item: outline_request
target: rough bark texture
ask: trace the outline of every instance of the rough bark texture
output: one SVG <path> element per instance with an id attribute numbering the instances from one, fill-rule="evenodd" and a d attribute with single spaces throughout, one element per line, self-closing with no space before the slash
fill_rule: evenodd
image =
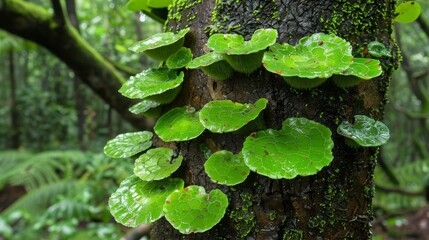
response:
<path id="1" fill-rule="evenodd" d="M 288 86 L 281 78 L 262 69 L 250 75 L 236 74 L 232 79 L 222 82 L 214 82 L 198 70 L 185 72 L 186 81 L 181 95 L 173 105 L 191 105 L 198 109 L 212 99 L 228 99 L 239 102 L 253 102 L 262 97 L 269 99 L 269 105 L 263 115 L 267 128 L 279 129 L 283 120 L 289 117 L 305 117 L 324 124 L 332 130 L 335 144 L 333 162 L 317 174 L 309 177 L 298 177 L 292 180 L 274 180 L 252 173 L 244 183 L 232 188 L 216 185 L 209 180 L 203 169 L 205 159 L 200 149 L 200 144 L 207 144 L 213 151 L 224 149 L 237 153 L 241 150 L 245 135 L 204 133 L 198 140 L 170 145 L 185 156 L 186 160 L 177 175 L 185 179 L 186 185 L 202 185 L 208 190 L 219 188 L 227 194 L 230 202 L 227 212 L 220 224 L 205 233 L 181 235 L 164 220 L 156 222 L 151 235 L 151 239 L 331 239 L 370 239 L 372 213 L 371 204 L 373 192 L 373 172 L 376 162 L 377 148 L 362 148 L 352 149 L 344 144 L 344 139 L 336 133 L 336 128 L 343 119 L 351 121 L 356 114 L 369 115 L 377 119 L 381 119 L 390 73 L 396 65 L 396 58 L 382 58 L 384 75 L 374 80 L 365 82 L 356 87 L 345 90 L 335 86 L 329 81 L 318 88 L 310 91 L 299 91 Z M 238 33 L 248 37 L 258 28 L 276 28 L 279 32 L 278 42 L 296 43 L 300 38 L 316 32 L 334 33 L 350 41 L 354 48 L 354 55 L 362 57 L 367 43 L 376 40 L 384 43 L 396 55 L 397 49 L 391 38 L 391 28 L 395 0 L 373 1 L 353 1 L 327 0 L 321 1 L 281 0 L 249 1 L 200 1 L 175 1 L 168 26 L 170 31 L 190 26 L 191 30 L 185 43 L 197 57 L 208 51 L 204 46 L 211 31 Z"/>
<path id="2" fill-rule="evenodd" d="M 122 117 L 138 128 L 146 128 L 145 121 L 135 115 L 131 114 L 128 109 L 134 102 L 120 95 L 117 91 L 124 80 L 120 74 L 115 70 L 113 66 L 109 63 L 86 42 L 79 35 L 73 27 L 57 15 L 52 16 L 48 11 L 33 4 L 17 0 L 0 0 L 0 28 L 19 36 L 35 42 L 45 47 L 70 67 L 81 79 L 86 84 L 98 95 L 116 110 L 120 113 Z"/>

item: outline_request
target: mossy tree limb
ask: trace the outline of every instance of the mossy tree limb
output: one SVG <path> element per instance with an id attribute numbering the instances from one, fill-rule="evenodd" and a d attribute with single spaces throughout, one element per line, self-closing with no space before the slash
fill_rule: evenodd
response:
<path id="1" fill-rule="evenodd" d="M 333 162 L 315 175 L 287 180 L 274 180 L 252 173 L 245 182 L 232 188 L 219 186 L 212 182 L 204 172 L 202 166 L 206 160 L 200 149 L 201 143 L 206 144 L 213 150 L 222 149 L 237 153 L 241 150 L 245 135 L 233 134 L 204 134 L 198 139 L 176 144 L 177 149 L 186 159 L 178 174 L 185 179 L 185 185 L 199 184 L 207 189 L 219 188 L 228 194 L 230 205 L 223 220 L 208 232 L 183 236 L 163 220 L 155 223 L 150 239 L 371 239 L 373 173 L 376 161 L 377 148 L 353 149 L 345 144 L 343 138 L 334 132 L 341 120 L 352 120 L 354 115 L 363 114 L 378 119 L 382 118 L 390 74 L 397 65 L 397 50 L 391 36 L 395 0 L 353 2 L 341 0 L 326 0 L 320 1 L 282 0 L 244 1 L 219 0 L 215 1 L 204 1 L 189 8 L 176 4 L 172 11 L 186 16 L 190 13 L 198 13 L 193 19 L 175 17 L 169 21 L 168 29 L 183 29 L 186 25 L 191 27 L 185 46 L 190 47 L 195 56 L 204 55 L 204 46 L 210 33 L 238 33 L 248 39 L 256 29 L 273 28 L 279 31 L 279 41 L 295 45 L 299 39 L 317 32 L 334 33 L 352 43 L 354 56 L 365 57 L 363 50 L 367 43 L 376 39 L 382 42 L 392 51 L 393 58 L 381 58 L 384 74 L 374 80 L 362 82 L 359 86 L 346 90 L 339 88 L 328 82 L 313 90 L 297 90 L 290 87 L 280 77 L 261 69 L 249 75 L 235 74 L 229 80 L 220 82 L 207 81 L 207 77 L 198 70 L 188 71 L 181 94 L 173 104 L 190 105 L 198 109 L 213 99 L 227 99 L 237 102 L 253 102 L 260 98 L 269 99 L 263 115 L 267 128 L 279 129 L 283 120 L 290 117 L 305 117 L 328 126 L 334 134 Z"/>
<path id="2" fill-rule="evenodd" d="M 99 96 L 114 109 L 119 112 L 122 117 L 138 128 L 144 128 L 145 121 L 129 112 L 128 109 L 134 102 L 120 95 L 117 91 L 120 87 L 121 83 L 125 81 L 118 71 L 94 49 L 89 45 L 67 21 L 63 23 L 59 24 L 57 18 L 44 9 L 34 4 L 19 0 L 0 0 L 0 28 L 18 36 L 32 41 L 46 48 L 72 69 L 82 80 L 87 85 Z"/>

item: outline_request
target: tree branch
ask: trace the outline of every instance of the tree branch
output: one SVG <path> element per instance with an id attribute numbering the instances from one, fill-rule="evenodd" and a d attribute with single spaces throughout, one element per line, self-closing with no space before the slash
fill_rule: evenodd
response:
<path id="1" fill-rule="evenodd" d="M 107 61 L 80 36 L 74 28 L 69 25 L 66 20 L 64 27 L 58 26 L 50 13 L 46 10 L 34 4 L 19 0 L 0 0 L 0 28 L 23 38 L 33 41 L 46 48 L 71 68 L 82 80 L 89 87 L 107 103 L 115 109 L 125 119 L 139 129 L 144 129 L 146 125 L 144 120 L 128 111 L 128 109 L 134 102 L 120 95 L 117 91 L 125 80 L 108 61 Z"/>

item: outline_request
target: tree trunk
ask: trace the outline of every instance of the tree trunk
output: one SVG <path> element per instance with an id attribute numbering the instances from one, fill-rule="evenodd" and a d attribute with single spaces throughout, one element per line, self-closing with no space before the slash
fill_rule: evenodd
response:
<path id="1" fill-rule="evenodd" d="M 219 224 L 207 232 L 182 236 L 164 220 L 156 222 L 151 233 L 151 239 L 319 239 L 370 239 L 372 214 L 371 202 L 373 195 L 373 176 L 378 148 L 350 148 L 336 132 L 337 125 L 344 120 L 352 120 L 354 115 L 363 114 L 378 119 L 382 118 L 390 74 L 397 65 L 397 58 L 382 58 L 384 74 L 378 78 L 348 89 L 339 88 L 328 82 L 313 90 L 297 90 L 290 87 L 278 76 L 261 69 L 251 75 L 235 74 L 233 78 L 222 82 L 214 82 L 198 70 L 186 72 L 185 86 L 173 106 L 191 105 L 198 109 L 212 99 L 229 99 L 240 103 L 254 102 L 262 96 L 270 101 L 263 115 L 267 128 L 279 129 L 283 120 L 289 117 L 305 117 L 324 124 L 331 129 L 335 145 L 333 151 L 334 161 L 315 175 L 287 180 L 275 180 L 253 173 L 240 185 L 230 188 L 212 183 L 203 170 L 205 159 L 199 145 L 207 143 L 214 149 L 223 149 L 238 153 L 246 135 L 206 133 L 196 140 L 176 144 L 176 148 L 186 159 L 178 175 L 184 179 L 187 185 L 202 185 L 208 190 L 219 188 L 228 195 L 229 205 L 226 215 Z M 317 32 L 333 33 L 353 43 L 354 56 L 363 57 L 366 43 L 377 40 L 384 43 L 397 56 L 397 50 L 391 37 L 395 0 L 369 1 L 338 1 L 331 0 L 317 1 L 283 0 L 247 1 L 191 1 L 185 6 L 175 0 L 168 26 L 170 30 L 182 29 L 186 26 L 192 27 L 184 43 L 198 56 L 203 54 L 210 30 L 226 33 L 238 33 L 248 38 L 258 28 L 274 28 L 278 30 L 280 43 L 296 44 L 299 39 Z"/>
<path id="2" fill-rule="evenodd" d="M 8 52 L 9 70 L 9 76 L 11 93 L 10 98 L 10 116 L 12 135 L 10 139 L 9 147 L 13 149 L 18 149 L 21 143 L 20 142 L 20 133 L 19 114 L 17 106 L 17 86 L 16 77 L 15 64 L 14 49 L 10 48 Z"/>

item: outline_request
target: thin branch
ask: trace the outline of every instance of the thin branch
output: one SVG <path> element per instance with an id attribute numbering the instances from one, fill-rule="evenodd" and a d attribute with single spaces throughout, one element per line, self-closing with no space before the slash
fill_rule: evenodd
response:
<path id="1" fill-rule="evenodd" d="M 63 27 L 65 25 L 66 21 L 63 10 L 61 5 L 60 0 L 51 0 L 52 7 L 54 11 L 54 19 L 60 27 Z"/>

